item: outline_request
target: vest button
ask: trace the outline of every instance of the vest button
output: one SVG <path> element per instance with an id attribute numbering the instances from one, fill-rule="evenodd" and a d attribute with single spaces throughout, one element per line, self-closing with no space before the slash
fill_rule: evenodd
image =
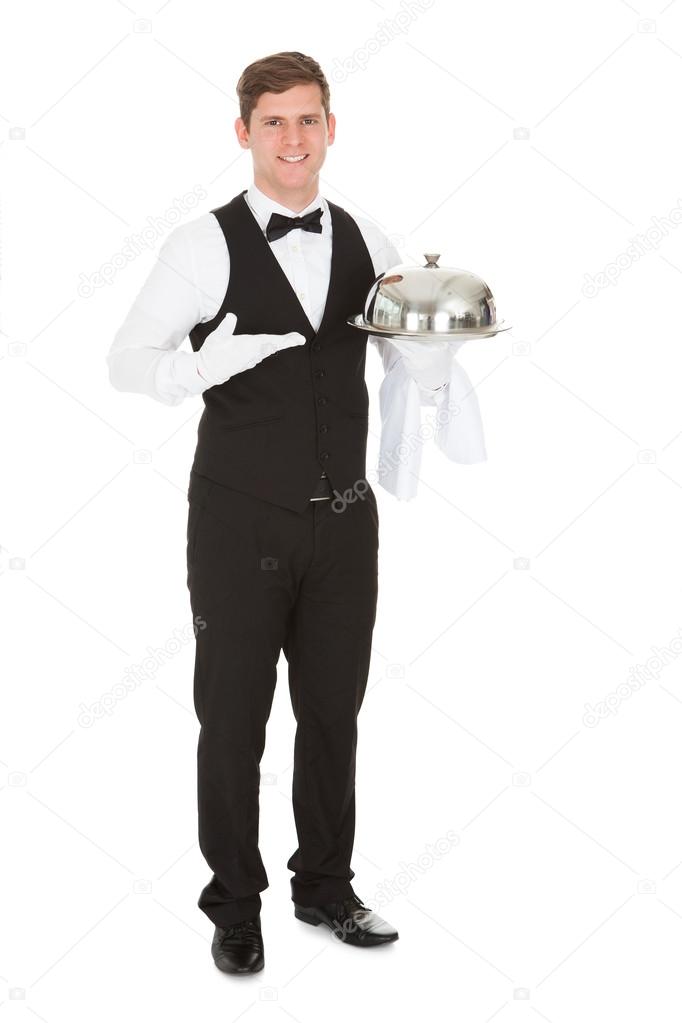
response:
<path id="1" fill-rule="evenodd" d="M 321 347 L 319 343 L 314 343 L 312 346 L 312 350 L 316 352 L 319 352 Z"/>
<path id="2" fill-rule="evenodd" d="M 319 432 L 324 433 L 328 431 L 328 424 L 324 424 L 319 427 Z"/>
<path id="3" fill-rule="evenodd" d="M 314 375 L 316 378 L 320 378 L 325 376 L 325 372 L 323 369 L 319 369 L 315 371 Z"/>
<path id="4" fill-rule="evenodd" d="M 329 456 L 329 452 L 325 451 L 321 451 L 323 452 L 320 452 L 320 458 L 324 460 L 325 460 L 330 457 Z"/>
<path id="5" fill-rule="evenodd" d="M 325 405 L 327 401 L 328 400 L 324 397 L 318 397 L 317 402 L 318 405 Z"/>

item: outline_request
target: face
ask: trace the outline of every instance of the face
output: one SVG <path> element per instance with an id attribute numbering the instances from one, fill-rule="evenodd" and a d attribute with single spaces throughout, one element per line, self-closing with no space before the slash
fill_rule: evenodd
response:
<path id="1" fill-rule="evenodd" d="M 319 172 L 325 160 L 327 147 L 334 142 L 335 118 L 331 113 L 327 124 L 321 100 L 320 87 L 315 83 L 297 84 L 283 93 L 265 93 L 260 96 L 251 116 L 249 130 L 240 116 L 234 124 L 240 146 L 252 150 L 255 185 L 268 196 L 293 211 L 299 212 L 314 199 L 319 189 Z M 304 156 L 302 160 L 291 162 L 284 160 L 285 156 Z"/>

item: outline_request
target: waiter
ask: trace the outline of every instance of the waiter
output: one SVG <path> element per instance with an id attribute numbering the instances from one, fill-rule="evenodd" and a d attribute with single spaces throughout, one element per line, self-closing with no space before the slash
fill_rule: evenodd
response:
<path id="1" fill-rule="evenodd" d="M 144 391 L 171 405 L 200 392 L 205 403 L 188 490 L 187 580 L 197 628 L 193 702 L 201 726 L 198 749 L 199 846 L 213 874 L 197 903 L 215 925 L 212 953 L 219 970 L 249 974 L 264 968 L 260 894 L 269 884 L 258 847 L 260 767 L 280 652 L 284 650 L 296 727 L 292 800 L 299 845 L 288 860 L 295 917 L 316 926 L 322 922 L 347 943 L 363 948 L 398 939 L 397 930 L 362 903 L 352 888 L 351 855 L 354 843 L 357 718 L 366 689 L 377 600 L 378 513 L 374 494 L 365 475 L 369 400 L 364 378 L 367 335 L 347 325 L 345 318 L 361 310 L 378 271 L 401 260 L 379 230 L 319 195 L 319 173 L 335 131 L 326 78 L 313 59 L 296 51 L 273 54 L 246 67 L 237 84 L 241 115 L 235 125 L 239 144 L 253 155 L 254 184 L 224 205 L 173 233 L 107 356 L 113 385 L 120 389 Z M 188 332 L 193 351 L 176 350 Z M 435 377 L 448 376 L 442 364 Z"/>

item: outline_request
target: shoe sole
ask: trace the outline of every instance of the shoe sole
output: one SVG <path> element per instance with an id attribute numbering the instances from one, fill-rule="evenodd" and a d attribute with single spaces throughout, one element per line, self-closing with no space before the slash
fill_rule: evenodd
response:
<path id="1" fill-rule="evenodd" d="M 358 943 L 350 941 L 346 938 L 339 935 L 336 928 L 330 926 L 327 920 L 318 916 L 314 909 L 310 909 L 305 907 L 299 907 L 295 905 L 294 914 L 296 918 L 313 926 L 317 926 L 322 923 L 326 925 L 332 932 L 336 938 L 344 943 L 354 945 L 357 947 L 377 947 L 377 946 L 390 943 L 398 939 L 399 935 L 397 932 L 394 936 L 372 940 L 366 943 L 364 942 Z"/>
<path id="2" fill-rule="evenodd" d="M 241 970 L 227 969 L 221 966 L 213 960 L 216 966 L 221 972 L 231 975 L 247 975 L 259 972 L 264 969 L 264 961 L 254 967 Z"/>

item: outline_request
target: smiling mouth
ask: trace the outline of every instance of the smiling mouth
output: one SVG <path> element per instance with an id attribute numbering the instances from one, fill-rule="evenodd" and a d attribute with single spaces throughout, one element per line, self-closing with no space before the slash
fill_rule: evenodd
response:
<path id="1" fill-rule="evenodd" d="M 277 157 L 284 162 L 291 164 L 302 163 L 307 158 L 309 154 L 300 154 L 295 157 L 287 158 L 281 156 Z"/>

